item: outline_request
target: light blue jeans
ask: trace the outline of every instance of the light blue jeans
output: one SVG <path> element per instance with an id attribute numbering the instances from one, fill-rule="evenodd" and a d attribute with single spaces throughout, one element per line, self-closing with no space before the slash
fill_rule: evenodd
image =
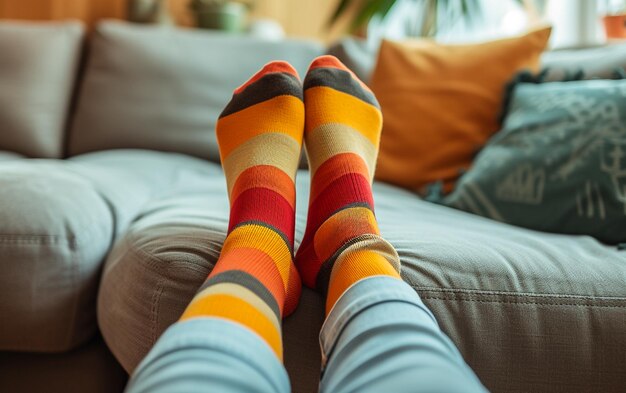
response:
<path id="1" fill-rule="evenodd" d="M 376 276 L 359 281 L 340 298 L 327 318 L 320 334 L 322 353 L 322 376 L 319 391 L 328 393 L 363 392 L 389 393 L 416 392 L 469 393 L 486 391 L 448 337 L 440 330 L 435 319 L 412 288 L 400 280 L 382 276 Z M 259 336 L 244 327 L 226 320 L 214 318 L 201 318 L 175 324 L 166 331 L 135 372 L 127 388 L 128 393 L 197 392 L 240 393 L 249 392 L 290 392 L 289 379 L 283 366 L 269 347 Z"/>

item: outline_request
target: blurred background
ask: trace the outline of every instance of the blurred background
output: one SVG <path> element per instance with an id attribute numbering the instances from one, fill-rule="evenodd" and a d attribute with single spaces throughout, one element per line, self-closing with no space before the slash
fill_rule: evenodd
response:
<path id="1" fill-rule="evenodd" d="M 411 36 L 429 36 L 443 42 L 461 42 L 476 41 L 515 34 L 539 24 L 550 23 L 555 26 L 551 43 L 552 47 L 571 47 L 595 45 L 614 39 L 626 39 L 626 0 L 55 0 L 0 0 L 0 18 L 40 20 L 78 18 L 92 26 L 101 18 L 118 18 L 143 23 L 154 23 L 214 29 L 240 33 L 250 32 L 272 38 L 287 36 L 307 37 L 329 42 L 347 33 L 355 34 L 375 40 L 383 36 L 396 39 Z"/>

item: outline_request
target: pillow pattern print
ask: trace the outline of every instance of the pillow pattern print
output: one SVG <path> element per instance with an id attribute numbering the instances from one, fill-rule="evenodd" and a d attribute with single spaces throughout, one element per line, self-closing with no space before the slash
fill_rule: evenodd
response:
<path id="1" fill-rule="evenodd" d="M 492 138 L 476 158 L 471 169 L 463 176 L 455 190 L 443 201 L 446 205 L 508 223 L 542 231 L 592 236 L 606 243 L 614 244 L 626 241 L 626 80 L 590 80 L 580 81 L 541 83 L 520 83 L 514 87 L 502 130 Z"/>

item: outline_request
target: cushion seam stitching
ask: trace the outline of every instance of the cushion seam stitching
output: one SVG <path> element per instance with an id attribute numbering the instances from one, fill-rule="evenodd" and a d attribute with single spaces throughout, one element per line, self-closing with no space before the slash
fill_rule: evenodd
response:
<path id="1" fill-rule="evenodd" d="M 488 296 L 494 296 L 499 295 L 503 296 L 520 297 L 525 296 L 538 298 L 543 297 L 586 300 L 598 300 L 617 301 L 622 300 L 626 301 L 626 297 L 614 296 L 589 296 L 565 294 L 540 293 L 518 292 L 494 291 L 477 290 L 467 289 L 449 289 L 443 288 L 423 287 L 415 285 L 410 285 L 414 290 L 422 292 L 435 292 L 445 294 L 447 293 L 453 295 L 470 295 L 479 296 L 483 295 Z"/>
<path id="2" fill-rule="evenodd" d="M 529 304 L 551 306 L 567 306 L 582 307 L 586 307 L 617 308 L 626 308 L 626 305 L 613 305 L 591 304 L 583 304 L 561 303 L 540 302 L 518 301 L 489 300 L 483 299 L 471 299 L 453 298 L 449 298 L 433 296 L 420 296 L 422 299 L 431 300 L 458 301 L 469 302 L 489 303 L 512 304 Z"/>

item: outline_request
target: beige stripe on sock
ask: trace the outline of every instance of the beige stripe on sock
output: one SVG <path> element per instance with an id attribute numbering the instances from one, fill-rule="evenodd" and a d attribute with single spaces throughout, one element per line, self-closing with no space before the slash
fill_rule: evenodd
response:
<path id="1" fill-rule="evenodd" d="M 259 165 L 269 165 L 277 167 L 284 172 L 295 182 L 295 177 L 299 161 L 297 158 L 300 154 L 301 146 L 295 139 L 285 134 L 268 132 L 254 137 L 242 144 L 232 151 L 222 164 L 227 180 L 229 197 L 236 181 L 242 172 L 251 167 Z"/>
<path id="2" fill-rule="evenodd" d="M 367 165 L 370 179 L 372 182 L 375 169 L 375 165 L 378 153 L 378 147 L 373 145 L 369 139 L 364 136 L 361 132 L 343 124 L 337 123 L 328 123 L 320 126 L 308 133 L 306 137 L 307 149 L 312 177 L 323 163 L 334 156 L 341 153 L 353 153 L 359 155 Z"/>
<path id="3" fill-rule="evenodd" d="M 250 304 L 264 314 L 275 326 L 277 330 L 281 331 L 281 324 L 276 315 L 268 305 L 248 288 L 234 283 L 218 283 L 208 287 L 196 295 L 190 304 L 191 304 L 207 296 L 218 294 L 227 295 L 240 298 Z"/>

